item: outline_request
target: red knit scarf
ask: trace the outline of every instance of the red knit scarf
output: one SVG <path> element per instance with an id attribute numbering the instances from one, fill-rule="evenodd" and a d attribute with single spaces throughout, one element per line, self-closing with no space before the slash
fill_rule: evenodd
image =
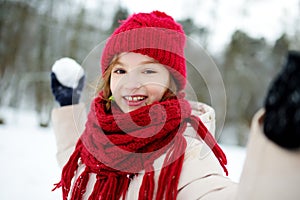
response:
<path id="1" fill-rule="evenodd" d="M 191 124 L 200 136 L 212 150 L 226 173 L 228 174 L 226 167 L 227 161 L 225 155 L 205 126 L 198 117 L 191 115 L 191 108 L 189 103 L 183 98 L 173 99 L 148 105 L 128 113 L 124 113 L 117 109 L 112 109 L 112 113 L 105 113 L 105 102 L 99 95 L 92 103 L 88 118 L 84 132 L 78 141 L 75 150 L 67 163 L 63 168 L 61 180 L 54 189 L 62 186 L 63 196 L 64 200 L 71 194 L 71 200 L 81 200 L 86 189 L 90 173 L 96 174 L 96 182 L 92 192 L 88 199 L 116 200 L 121 198 L 125 199 L 126 192 L 130 182 L 133 177 L 139 175 L 140 170 L 145 170 L 142 183 L 139 192 L 139 200 L 153 200 L 154 190 L 154 171 L 153 162 L 162 155 L 166 154 L 159 178 L 156 196 L 156 199 L 161 199 L 172 200 L 176 199 L 179 179 L 183 163 L 186 146 L 186 141 L 183 136 L 187 123 Z M 70 192 L 72 178 L 73 178 L 77 169 L 79 160 L 85 164 L 85 168 L 75 181 Z"/>

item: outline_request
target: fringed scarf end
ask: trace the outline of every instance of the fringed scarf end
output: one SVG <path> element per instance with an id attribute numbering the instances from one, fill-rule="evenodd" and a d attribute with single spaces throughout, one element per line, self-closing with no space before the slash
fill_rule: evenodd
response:
<path id="1" fill-rule="evenodd" d="M 227 161 L 226 156 L 222 149 L 221 148 L 217 143 L 217 142 L 214 137 L 213 137 L 209 131 L 205 126 L 199 117 L 192 115 L 188 120 L 193 127 L 197 132 L 198 134 L 205 142 L 211 149 L 218 160 L 226 175 L 227 177 L 228 175 L 228 171 L 225 165 L 227 165 Z"/>
<path id="2" fill-rule="evenodd" d="M 154 185 L 154 169 L 152 165 L 150 165 L 148 170 L 146 170 L 139 192 L 139 198 L 140 200 L 147 199 L 145 200 L 152 199 L 153 199 Z"/>
<path id="3" fill-rule="evenodd" d="M 62 186 L 62 181 L 59 182 L 55 184 L 54 183 L 54 188 L 51 190 L 54 191 Z"/>

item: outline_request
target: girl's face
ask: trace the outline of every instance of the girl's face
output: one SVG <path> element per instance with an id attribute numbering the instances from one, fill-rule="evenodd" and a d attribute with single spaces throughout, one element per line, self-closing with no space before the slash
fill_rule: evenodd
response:
<path id="1" fill-rule="evenodd" d="M 111 72 L 110 87 L 114 100 L 123 112 L 129 112 L 137 109 L 143 106 L 148 105 L 161 100 L 164 94 L 168 88 L 170 83 L 170 74 L 166 67 L 161 64 L 154 61 L 154 59 L 144 55 L 132 52 L 121 54 L 117 62 L 113 67 Z"/>

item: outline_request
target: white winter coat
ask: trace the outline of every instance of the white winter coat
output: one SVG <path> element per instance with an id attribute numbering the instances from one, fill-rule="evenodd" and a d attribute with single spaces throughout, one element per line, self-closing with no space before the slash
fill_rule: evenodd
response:
<path id="1" fill-rule="evenodd" d="M 223 170 L 214 155 L 196 133 L 192 127 L 188 127 L 183 135 L 188 143 L 178 187 L 178 200 L 211 199 L 224 200 L 228 199 L 232 200 L 236 199 L 245 200 L 249 199 L 258 200 L 263 200 L 270 199 L 274 200 L 291 199 L 300 199 L 300 190 L 298 189 L 300 184 L 300 151 L 291 153 L 278 147 L 265 138 L 261 130 L 261 125 L 263 117 L 263 109 L 253 119 L 251 131 L 251 137 L 248 145 L 247 156 L 243 172 L 241 178 L 240 184 L 235 183 L 223 175 Z M 85 106 L 82 103 L 77 105 L 63 107 L 53 110 L 52 115 L 53 128 L 56 136 L 57 148 L 57 158 L 58 162 L 61 167 L 66 163 L 70 155 L 73 151 L 78 138 L 83 131 L 86 118 Z M 215 128 L 215 114 L 212 108 L 202 103 L 191 102 L 193 110 L 193 114 L 198 115 L 210 132 L 214 134 Z M 131 200 L 138 199 L 138 193 L 143 177 L 143 170 L 138 177 L 137 175 L 131 182 L 128 189 L 126 199 Z M 95 182 L 95 175 L 92 175 L 89 181 L 85 199 L 89 196 Z M 155 161 L 154 168 L 159 169 L 164 159 L 164 155 Z M 160 171 L 158 169 L 155 173 L 155 177 L 156 187 Z M 81 165 L 76 174 L 79 174 L 85 166 Z M 282 163 L 281 159 L 285 160 Z"/>

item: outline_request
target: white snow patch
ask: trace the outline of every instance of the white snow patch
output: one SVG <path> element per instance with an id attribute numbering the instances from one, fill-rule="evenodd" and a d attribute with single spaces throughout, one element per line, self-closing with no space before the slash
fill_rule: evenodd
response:
<path id="1" fill-rule="evenodd" d="M 50 191 L 54 188 L 53 184 L 59 181 L 61 172 L 56 161 L 56 147 L 54 134 L 51 128 L 39 128 L 33 112 L 9 110 L 5 109 L 4 113 L 6 118 L 6 125 L 0 125 L 0 155 L 1 159 L 0 170 L 1 175 L 0 184 L 0 199 L 3 200 L 22 199 L 27 200 L 41 199 L 46 200 L 53 200 L 62 199 L 61 190 L 59 189 L 54 192 Z"/>

